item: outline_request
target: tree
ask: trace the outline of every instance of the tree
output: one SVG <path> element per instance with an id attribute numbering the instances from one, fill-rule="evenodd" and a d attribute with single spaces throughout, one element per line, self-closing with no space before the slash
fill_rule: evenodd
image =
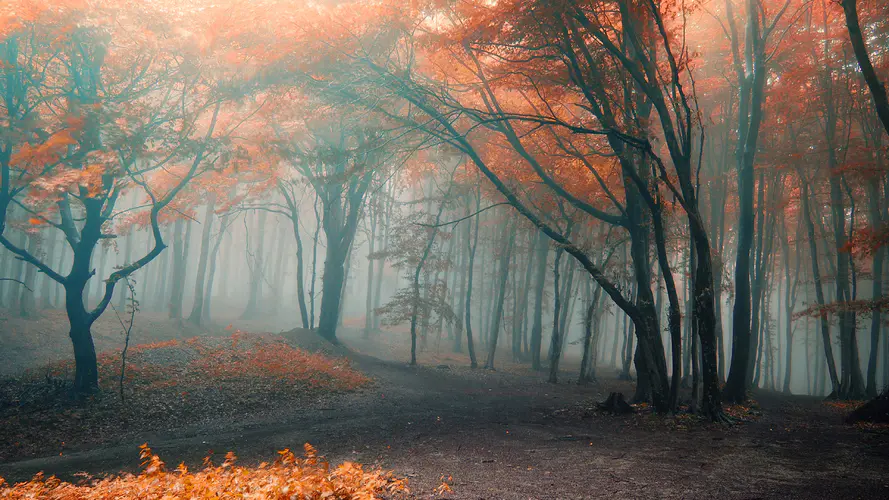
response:
<path id="1" fill-rule="evenodd" d="M 111 302 L 116 285 L 156 258 L 166 246 L 160 229 L 161 217 L 172 217 L 166 210 L 191 180 L 214 165 L 225 150 L 218 127 L 227 92 L 205 78 L 209 67 L 200 68 L 198 52 L 183 49 L 191 42 L 188 35 L 167 35 L 164 44 L 148 42 L 169 26 L 158 22 L 158 12 L 149 8 L 136 12 L 105 4 L 96 7 L 113 17 L 97 17 L 88 5 L 63 5 L 48 11 L 25 1 L 17 5 L 31 16 L 18 19 L 18 24 L 2 30 L 1 93 L 3 97 L 4 139 L 0 149 L 0 245 L 65 288 L 65 305 L 76 362 L 74 388 L 81 393 L 98 390 L 96 355 L 90 328 Z M 88 284 L 97 272 L 91 267 L 92 254 L 100 242 L 115 237 L 113 223 L 122 217 L 116 204 L 127 191 L 136 189 L 146 198 L 140 217 L 151 229 L 154 244 L 147 252 L 104 277 L 104 289 L 98 304 L 90 310 L 85 303 Z M 72 264 L 64 275 L 38 254 L 14 243 L 4 235 L 12 206 L 19 207 L 35 225 L 60 231 L 73 253 Z M 113 44 L 125 45 L 132 50 L 116 52 Z M 120 13 L 119 23 L 108 21 Z"/>

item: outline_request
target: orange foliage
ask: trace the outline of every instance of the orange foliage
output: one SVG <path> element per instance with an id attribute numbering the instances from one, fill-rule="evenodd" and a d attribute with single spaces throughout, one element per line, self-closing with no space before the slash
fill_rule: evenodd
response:
<path id="1" fill-rule="evenodd" d="M 247 383 L 266 386 L 283 384 L 316 390 L 351 390 L 368 384 L 371 380 L 351 367 L 348 360 L 328 357 L 322 354 L 309 352 L 290 346 L 282 340 L 238 331 L 226 339 L 193 337 L 183 341 L 172 340 L 134 346 L 129 350 L 125 381 L 128 388 L 155 389 L 176 386 L 190 388 L 211 385 Z M 116 385 L 120 372 L 120 351 L 106 351 L 97 356 L 100 386 L 109 387 Z M 55 378 L 73 372 L 73 361 L 68 360 L 52 364 L 45 373 Z M 171 364 L 165 358 L 184 357 L 191 360 L 182 365 Z"/>
<path id="2" fill-rule="evenodd" d="M 202 357 L 192 363 L 194 369 L 217 380 L 230 380 L 243 377 L 275 379 L 287 382 L 301 382 L 313 387 L 333 389 L 350 389 L 368 384 L 369 378 L 350 368 L 347 360 L 329 358 L 323 355 L 293 348 L 283 342 L 269 340 L 262 337 L 241 332 L 235 332 L 231 337 L 231 346 L 209 347 L 194 344 Z"/>
<path id="3" fill-rule="evenodd" d="M 369 500 L 389 495 L 407 492 L 407 480 L 395 478 L 392 473 L 378 469 L 366 470 L 361 464 L 345 462 L 334 468 L 318 457 L 315 448 L 305 443 L 305 458 L 298 458 L 288 449 L 282 450 L 274 463 L 250 467 L 236 466 L 234 453 L 229 452 L 221 465 L 206 464 L 203 470 L 192 473 L 182 464 L 174 471 L 167 471 L 164 462 L 146 445 L 141 445 L 142 471 L 139 475 L 127 474 L 96 481 L 86 485 L 76 485 L 40 475 L 29 481 L 9 486 L 0 477 L 0 497 L 11 499 L 46 498 L 59 500 L 88 499 L 181 499 L 208 498 L 277 498 L 351 500 Z"/>

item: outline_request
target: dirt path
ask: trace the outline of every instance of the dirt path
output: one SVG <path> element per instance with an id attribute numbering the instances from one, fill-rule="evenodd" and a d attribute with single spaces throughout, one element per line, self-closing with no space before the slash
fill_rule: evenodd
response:
<path id="1" fill-rule="evenodd" d="M 578 387 L 572 384 L 550 385 L 537 376 L 452 368 L 411 367 L 355 353 L 356 366 L 377 380 L 375 386 L 356 395 L 337 396 L 309 407 L 280 408 L 252 421 L 223 421 L 162 435 L 143 435 L 136 441 L 92 450 L 0 465 L 0 475 L 12 481 L 26 479 L 40 470 L 67 478 L 80 470 L 95 474 L 136 469 L 138 444 L 146 441 L 169 464 L 197 465 L 210 449 L 220 454 L 232 449 L 245 463 L 271 459 L 282 448 L 298 449 L 309 441 L 332 461 L 353 460 L 395 469 L 398 474 L 409 477 L 414 495 L 426 498 L 443 476 L 452 476 L 453 498 L 489 499 L 566 498 L 876 498 L 889 496 L 889 482 L 884 473 L 889 462 L 887 436 L 841 426 L 839 416 L 811 399 L 760 396 L 764 415 L 759 421 L 727 429 L 698 425 L 683 430 L 682 420 L 662 420 L 653 416 L 612 417 L 583 410 L 621 383 Z"/>

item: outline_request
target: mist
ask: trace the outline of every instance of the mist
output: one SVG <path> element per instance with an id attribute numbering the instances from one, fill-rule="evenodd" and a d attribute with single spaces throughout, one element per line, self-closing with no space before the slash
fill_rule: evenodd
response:
<path id="1" fill-rule="evenodd" d="M 877 1 L 810 2 L 797 0 L 508 2 L 167 0 L 152 2 L 15 0 L 0 9 L 0 447 L 0 496 L 77 498 L 248 497 L 422 498 L 751 497 L 859 498 L 884 496 L 883 471 L 889 396 L 889 330 L 886 323 L 886 229 L 889 218 L 889 100 L 889 6 Z M 812 486 L 811 470 L 826 476 Z"/>

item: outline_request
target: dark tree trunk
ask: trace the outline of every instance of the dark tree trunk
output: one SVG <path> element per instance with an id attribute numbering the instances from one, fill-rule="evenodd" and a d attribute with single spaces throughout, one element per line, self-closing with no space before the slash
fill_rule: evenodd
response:
<path id="1" fill-rule="evenodd" d="M 318 203 L 317 199 L 313 206 L 315 215 L 315 229 L 313 237 L 312 263 L 310 284 L 309 299 L 309 322 L 310 328 L 315 328 L 316 299 L 317 263 L 317 252 L 319 239 L 319 235 L 321 228 L 321 217 L 318 211 Z"/>
<path id="2" fill-rule="evenodd" d="M 467 244 L 469 248 L 468 272 L 465 305 L 465 325 L 468 351 L 470 358 L 471 368 L 477 368 L 477 360 L 474 345 L 471 318 L 474 262 L 478 241 L 479 224 L 480 224 L 479 216 L 475 216 L 472 239 L 467 238 Z M 481 196 L 479 183 L 476 189 L 476 213 L 480 208 Z"/>
<path id="3" fill-rule="evenodd" d="M 755 1 L 748 0 L 746 4 L 747 14 L 746 34 L 743 38 L 745 43 L 746 69 L 742 64 L 739 46 L 741 37 L 737 30 L 730 2 L 726 2 L 728 19 L 731 30 L 732 51 L 739 92 L 739 121 L 735 154 L 738 177 L 739 216 L 738 227 L 738 240 L 735 270 L 735 297 L 732 322 L 732 359 L 724 394 L 727 401 L 740 403 L 746 401 L 749 376 L 752 328 L 751 318 L 750 251 L 752 246 L 755 227 L 753 201 L 755 183 L 754 172 L 754 162 L 757 149 L 758 137 L 763 115 L 762 110 L 767 69 L 764 36 L 759 27 L 759 18 Z"/>
<path id="4" fill-rule="evenodd" d="M 303 328 L 308 329 L 311 327 L 309 313 L 305 297 L 304 274 L 304 261 L 302 241 L 299 226 L 298 211 L 298 207 L 294 206 L 291 211 L 291 219 L 296 245 L 296 273 L 297 301 Z"/>
<path id="5" fill-rule="evenodd" d="M 623 380 L 631 380 L 630 367 L 633 362 L 635 351 L 633 339 L 633 327 L 631 321 L 626 321 L 626 316 L 624 324 L 625 325 L 622 352 L 622 363 L 619 378 Z M 635 301 L 636 292 L 634 287 L 631 295 Z"/>
<path id="6" fill-rule="evenodd" d="M 92 275 L 90 267 L 91 257 L 98 242 L 101 227 L 96 227 L 84 228 L 81 239 L 75 247 L 71 270 L 64 283 L 65 293 L 65 306 L 70 328 L 69 333 L 73 346 L 75 361 L 75 373 L 74 388 L 76 392 L 83 394 L 98 392 L 98 370 L 96 352 L 90 329 L 94 319 L 87 310 L 83 300 L 89 289 L 89 281 Z"/>
<path id="7" fill-rule="evenodd" d="M 847 27 L 855 56 L 872 96 L 878 116 L 887 134 L 889 134 L 889 98 L 885 87 L 879 78 L 873 66 L 864 41 L 857 10 L 857 0 L 840 0 L 843 8 Z"/>
<path id="8" fill-rule="evenodd" d="M 561 349 L 560 329 L 559 325 L 561 304 L 559 288 L 560 282 L 560 270 L 561 258 L 564 251 L 561 248 L 556 250 L 553 270 L 554 282 L 553 324 L 550 348 L 549 373 L 548 383 L 558 383 L 558 371 L 559 353 Z"/>
<path id="9" fill-rule="evenodd" d="M 467 282 L 469 259 L 469 253 L 471 245 L 470 237 L 471 239 L 472 220 L 463 225 L 464 227 L 462 238 L 466 244 L 462 245 L 460 253 L 461 257 L 460 268 L 460 286 L 458 291 L 459 299 L 459 305 L 456 310 L 457 322 L 453 346 L 453 352 L 458 353 L 462 353 L 462 339 L 465 326 L 464 325 L 465 318 L 463 312 L 466 308 Z M 467 200 L 466 217 L 470 216 L 471 208 Z"/>
<path id="10" fill-rule="evenodd" d="M 131 260 L 133 241 L 137 235 L 132 229 L 129 234 L 125 236 L 125 242 L 124 247 L 125 247 L 123 259 L 123 265 L 129 265 Z M 127 298 L 129 291 L 127 286 L 121 286 L 118 301 L 118 309 L 125 312 L 127 303 Z"/>
<path id="11" fill-rule="evenodd" d="M 163 311 L 167 309 L 167 303 L 166 299 L 169 293 L 167 282 L 169 275 L 169 263 L 173 252 L 169 251 L 161 253 L 159 260 L 159 269 L 156 275 L 158 279 L 152 284 L 155 286 L 154 309 L 158 311 Z M 171 228 L 169 224 L 165 229 L 166 234 L 165 239 L 169 239 Z"/>
<path id="12" fill-rule="evenodd" d="M 808 182 L 800 177 L 802 184 L 801 203 L 802 214 L 806 225 L 809 244 L 811 266 L 817 303 L 822 310 L 819 315 L 821 327 L 822 344 L 829 374 L 834 394 L 838 394 L 840 386 L 835 363 L 829 329 L 828 315 L 823 309 L 825 305 L 825 301 L 821 278 L 815 229 L 810 210 Z"/>
<path id="13" fill-rule="evenodd" d="M 174 225 L 174 236 L 172 252 L 173 261 L 170 292 L 169 297 L 169 319 L 182 319 L 182 306 L 184 291 L 184 284 L 186 265 L 186 258 L 187 236 L 184 235 L 186 222 L 180 218 Z"/>
<path id="14" fill-rule="evenodd" d="M 206 277 L 210 253 L 211 239 L 211 232 L 213 225 L 215 202 L 215 194 L 211 194 L 209 199 L 205 208 L 203 224 L 201 236 L 201 243 L 199 259 L 194 291 L 194 300 L 188 321 L 196 325 L 200 325 L 203 317 L 203 308 L 205 284 Z"/>
<path id="15" fill-rule="evenodd" d="M 36 301 L 34 295 L 37 268 L 32 265 L 26 265 L 24 275 L 24 281 L 25 285 L 21 287 L 19 303 L 19 312 L 20 316 L 28 318 L 36 316 Z M 31 255 L 39 255 L 41 235 L 34 233 L 28 235 L 28 241 L 27 252 Z"/>
<path id="16" fill-rule="evenodd" d="M 417 332 L 418 310 L 420 298 L 420 275 L 434 245 L 435 239 L 439 230 L 439 225 L 446 203 L 447 193 L 439 206 L 439 207 L 423 253 L 416 267 L 413 275 L 412 286 L 413 293 L 412 300 L 412 312 L 410 320 L 411 350 L 411 358 L 410 365 L 414 367 L 417 363 L 416 359 L 417 343 Z M 429 318 L 431 311 L 427 311 L 424 315 L 424 328 L 428 328 Z M 451 187 L 453 184 L 449 184 L 448 195 Z"/>
<path id="17" fill-rule="evenodd" d="M 788 241 L 789 237 L 785 230 L 782 238 L 781 236 L 782 252 L 784 257 L 785 279 L 786 284 L 785 293 L 785 319 L 786 323 L 785 340 L 786 347 L 785 360 L 785 370 L 782 390 L 786 394 L 791 394 L 792 363 L 793 325 L 793 312 L 796 300 L 797 289 L 800 281 L 799 275 L 800 273 L 801 257 L 802 257 L 799 244 L 799 237 L 797 237 L 796 254 L 795 262 L 796 266 L 793 277 L 791 277 L 790 264 L 790 250 Z M 784 227 L 783 221 L 780 227 Z M 808 338 L 808 332 L 806 334 Z"/>
<path id="18" fill-rule="evenodd" d="M 226 220 L 226 216 L 220 219 L 219 229 L 209 260 L 209 266 L 205 289 L 203 294 L 202 321 L 211 321 L 211 303 L 213 296 L 213 291 L 217 265 L 217 261 L 220 248 L 227 231 Z"/>
<path id="19" fill-rule="evenodd" d="M 370 229 L 370 233 L 368 239 L 368 255 L 365 309 L 365 318 L 364 337 L 369 339 L 374 323 L 374 316 L 373 305 L 374 301 L 373 292 L 375 281 L 374 271 L 375 263 L 372 259 L 374 255 L 376 239 L 378 210 L 373 205 L 369 205 L 368 214 Z"/>
<path id="20" fill-rule="evenodd" d="M 560 357 L 564 351 L 570 331 L 571 322 L 574 317 L 575 308 L 578 300 L 578 296 L 577 291 L 574 285 L 574 280 L 576 273 L 576 266 L 569 266 L 569 276 L 566 295 L 566 306 L 569 301 L 571 305 L 563 310 L 563 318 L 560 324 L 561 331 L 560 335 L 562 339 Z M 633 335 L 632 328 L 630 334 Z"/>
<path id="21" fill-rule="evenodd" d="M 516 363 L 522 361 L 522 340 L 527 321 L 527 307 L 532 274 L 534 257 L 533 246 L 536 241 L 536 237 L 534 233 L 530 233 L 528 250 L 526 253 L 525 274 L 520 287 L 516 291 L 514 296 L 513 329 L 513 358 Z M 516 279 L 516 286 L 519 287 L 519 283 Z"/>
<path id="22" fill-rule="evenodd" d="M 538 372 L 541 368 L 541 358 L 540 354 L 542 341 L 543 303 L 545 291 L 546 278 L 547 260 L 549 249 L 549 238 L 541 231 L 539 230 L 535 245 L 536 262 L 535 279 L 535 294 L 533 312 L 533 321 L 530 336 L 530 341 L 532 369 Z"/>
<path id="23" fill-rule="evenodd" d="M 395 199 L 395 191 L 397 183 L 397 175 L 396 179 L 390 183 L 388 194 L 385 206 L 384 216 L 381 220 L 383 228 L 380 251 L 387 251 L 389 242 L 389 228 L 391 219 L 391 215 Z M 376 281 L 376 287 L 374 295 L 374 304 L 373 306 L 375 310 L 380 308 L 382 299 L 382 285 L 384 277 L 383 274 L 385 263 L 385 259 L 379 259 L 377 264 Z M 374 314 L 373 330 L 377 332 L 380 328 L 380 315 Z"/>
<path id="24" fill-rule="evenodd" d="M 596 290 L 589 302 L 585 318 L 585 322 L 583 356 L 581 362 L 578 384 L 582 384 L 596 380 L 596 365 L 598 353 L 598 342 L 599 332 L 597 331 L 594 339 L 593 330 L 593 324 L 601 295 L 601 287 L 596 287 Z"/>
<path id="25" fill-rule="evenodd" d="M 254 237 L 256 241 L 254 252 L 250 252 L 250 241 L 249 234 L 245 235 L 249 273 L 248 301 L 244 311 L 241 317 L 243 319 L 252 319 L 256 318 L 260 315 L 262 288 L 264 274 L 265 260 L 264 250 L 265 228 L 267 216 L 267 212 L 262 210 L 258 214 L 258 221 Z"/>
<path id="26" fill-rule="evenodd" d="M 7 289 L 7 294 L 9 298 L 8 305 L 12 310 L 20 308 L 20 302 L 22 289 L 20 284 L 13 282 L 5 283 L 10 286 Z M 22 280 L 25 269 L 25 264 L 23 260 L 17 258 L 13 258 L 10 264 L 11 272 L 9 277 L 20 282 Z M 20 247 L 24 247 L 27 242 L 27 235 L 23 232 L 19 234 L 20 238 Z"/>
<path id="27" fill-rule="evenodd" d="M 41 308 L 46 309 L 55 307 L 57 303 L 51 297 L 54 288 L 59 285 L 49 277 L 43 274 L 41 280 Z M 46 247 L 47 251 L 45 261 L 51 265 L 56 255 L 57 250 L 57 245 L 61 246 L 64 243 L 56 237 L 56 234 L 53 230 L 48 238 Z M 127 241 L 128 250 L 131 243 L 132 234 Z M 61 264 L 55 269 L 62 269 Z M 2 269 L 2 264 L 0 264 L 0 269 Z"/>
<path id="28" fill-rule="evenodd" d="M 336 331 L 340 309 L 340 303 L 345 277 L 345 272 L 344 268 L 346 256 L 346 252 L 337 245 L 328 241 L 325 258 L 322 280 L 322 293 L 318 327 L 318 334 L 331 341 L 336 342 Z"/>
<path id="29" fill-rule="evenodd" d="M 516 227 L 515 223 L 505 221 L 500 246 L 501 250 L 499 272 L 499 284 L 493 314 L 488 353 L 484 368 L 493 370 L 496 350 L 500 331 L 506 293 L 512 250 L 515 243 Z"/>
<path id="30" fill-rule="evenodd" d="M 322 289 L 321 306 L 317 334 L 334 343 L 338 343 L 336 332 L 339 322 L 344 288 L 347 277 L 347 266 L 350 258 L 351 250 L 366 192 L 372 178 L 370 171 L 357 180 L 353 179 L 347 189 L 339 184 L 320 186 L 316 184 L 316 190 L 321 190 L 325 193 L 321 198 L 323 209 L 322 225 L 326 238 L 326 251 L 322 281 Z"/>
<path id="31" fill-rule="evenodd" d="M 872 257 L 872 300 L 875 305 L 871 315 L 870 347 L 867 371 L 867 377 L 866 394 L 872 398 L 877 396 L 878 390 L 876 379 L 881 323 L 881 311 L 878 305 L 882 300 L 883 296 L 882 288 L 883 284 L 883 264 L 885 252 L 883 245 L 874 250 Z M 879 187 L 873 182 L 868 188 L 870 223 L 873 228 L 878 228 L 882 226 L 882 220 L 879 205 Z"/>

